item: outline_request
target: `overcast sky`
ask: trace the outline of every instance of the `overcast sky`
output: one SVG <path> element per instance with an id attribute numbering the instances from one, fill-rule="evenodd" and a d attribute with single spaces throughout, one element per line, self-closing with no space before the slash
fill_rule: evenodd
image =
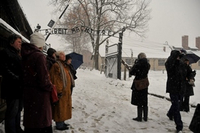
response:
<path id="1" fill-rule="evenodd" d="M 200 19 L 199 15 L 200 11 L 200 0 L 151 0 L 150 6 L 151 12 L 151 19 L 149 22 L 149 29 L 146 33 L 146 39 L 143 39 L 143 43 L 150 44 L 150 42 L 154 42 L 158 44 L 163 44 L 167 41 L 169 45 L 176 46 L 181 46 L 181 38 L 184 34 L 189 36 L 189 44 L 191 47 L 195 47 L 195 38 L 200 36 Z M 48 28 L 47 23 L 52 19 L 54 20 L 59 17 L 60 13 L 52 14 L 53 9 L 52 5 L 49 4 L 49 0 L 19 0 L 20 5 L 21 5 L 26 16 L 33 30 L 37 24 L 41 25 L 42 29 Z M 52 44 L 52 47 L 59 48 L 61 44 L 65 44 L 55 35 L 51 35 L 47 42 Z M 124 45 L 131 46 L 133 42 L 140 38 L 135 38 L 130 34 L 125 34 L 124 39 Z"/>

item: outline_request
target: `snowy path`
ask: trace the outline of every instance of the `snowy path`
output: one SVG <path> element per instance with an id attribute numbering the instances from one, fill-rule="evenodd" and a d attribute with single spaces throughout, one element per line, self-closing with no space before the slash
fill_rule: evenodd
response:
<path id="1" fill-rule="evenodd" d="M 165 99 L 161 99 L 150 95 L 148 96 L 149 100 L 149 118 L 148 122 L 137 122 L 132 120 L 133 117 L 136 117 L 136 107 L 130 104 L 131 95 L 131 91 L 130 87 L 132 83 L 131 79 L 126 81 L 122 80 L 118 80 L 107 78 L 102 74 L 98 71 L 92 71 L 79 69 L 77 75 L 76 86 L 74 89 L 72 97 L 73 105 L 74 109 L 72 111 L 72 119 L 65 122 L 71 124 L 70 130 L 60 132 L 62 131 L 55 130 L 55 122 L 53 125 L 54 133 L 175 133 L 175 126 L 174 122 L 169 120 L 166 116 L 168 110 L 171 103 Z M 161 76 L 159 72 L 150 72 L 149 76 L 150 78 L 150 83 L 149 92 L 158 94 L 162 94 L 164 96 L 168 96 L 165 92 L 165 76 Z M 191 111 L 189 113 L 181 112 L 182 118 L 184 124 L 183 133 L 191 133 L 188 128 L 194 112 L 194 108 L 191 108 Z M 3 125 L 1 123 L 0 129 L 3 129 Z"/>
<path id="2" fill-rule="evenodd" d="M 71 132 L 74 133 L 128 133 L 165 133 L 169 132 L 175 133 L 175 126 L 174 122 L 169 120 L 166 116 L 167 111 L 170 105 L 169 101 L 151 96 L 149 96 L 149 122 L 136 122 L 131 119 L 136 116 L 136 107 L 130 104 L 131 93 L 130 86 L 132 82 L 130 81 L 123 81 L 106 78 L 103 74 L 101 75 L 96 71 L 90 71 L 78 70 L 78 78 L 76 82 L 76 87 L 74 88 L 73 99 L 73 107 L 74 105 L 73 114 L 73 118 L 69 122 L 71 125 Z M 190 133 L 188 127 L 190 122 L 193 115 L 194 109 L 191 109 L 190 113 L 186 113 L 182 112 L 182 117 L 184 124 L 184 133 Z"/>

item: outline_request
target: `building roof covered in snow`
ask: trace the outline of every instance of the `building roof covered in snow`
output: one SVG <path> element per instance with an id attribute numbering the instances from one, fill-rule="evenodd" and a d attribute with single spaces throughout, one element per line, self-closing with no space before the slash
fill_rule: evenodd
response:
<path id="1" fill-rule="evenodd" d="M 7 38 L 10 34 L 18 32 L 16 33 L 18 33 L 24 37 L 29 40 L 31 34 L 33 33 L 31 28 L 18 2 L 18 0 L 1 0 L 0 3 L 0 14 L 1 30 L 0 34 L 3 38 Z"/>
<path id="2" fill-rule="evenodd" d="M 133 54 L 133 57 L 137 57 L 140 52 L 144 52 L 147 56 L 147 58 L 168 58 L 168 57 L 170 54 L 171 50 L 170 46 L 164 43 L 162 44 L 160 43 L 140 41 L 134 40 L 129 37 L 124 36 L 123 40 L 122 49 L 122 57 L 131 57 L 131 54 Z M 105 44 L 102 44 L 100 47 L 100 54 L 103 58 L 105 55 Z M 113 38 L 109 39 L 109 45 L 115 44 L 118 43 L 118 38 Z"/>

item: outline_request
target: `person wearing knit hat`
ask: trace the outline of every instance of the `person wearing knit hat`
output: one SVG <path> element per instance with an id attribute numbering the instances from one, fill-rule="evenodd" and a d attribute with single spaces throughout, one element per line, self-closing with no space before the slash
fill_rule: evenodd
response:
<path id="1" fill-rule="evenodd" d="M 24 127 L 24 131 L 28 133 L 52 133 L 52 114 L 51 95 L 53 87 L 53 85 L 50 80 L 49 75 L 49 74 L 46 63 L 46 58 L 42 51 L 42 49 L 45 44 L 45 39 L 43 35 L 39 33 L 35 32 L 30 37 L 30 43 L 23 43 L 21 48 L 21 52 L 23 68 L 23 81 L 24 85 L 23 88 L 24 116 L 23 123 Z"/>
<path id="2" fill-rule="evenodd" d="M 43 48 L 45 45 L 45 40 L 44 36 L 40 33 L 38 32 L 34 32 L 30 37 L 30 43 L 35 45 L 36 46 L 40 49 L 44 49 Z"/>
<path id="3" fill-rule="evenodd" d="M 47 68 L 49 72 L 52 66 L 56 61 L 56 53 L 55 55 L 56 51 L 56 50 L 52 48 L 49 48 L 47 51 L 47 57 L 46 55 L 47 64 Z"/>
<path id="4" fill-rule="evenodd" d="M 56 50 L 52 48 L 49 48 L 47 51 L 47 55 L 50 56 L 54 56 L 52 55 L 56 53 Z"/>

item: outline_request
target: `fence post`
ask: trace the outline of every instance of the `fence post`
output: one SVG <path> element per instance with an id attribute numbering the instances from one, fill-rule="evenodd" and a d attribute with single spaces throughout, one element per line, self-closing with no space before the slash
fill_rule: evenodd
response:
<path id="1" fill-rule="evenodd" d="M 122 52 L 122 44 L 123 40 L 122 42 L 123 38 L 123 33 L 125 30 L 125 28 L 123 28 L 121 33 L 119 33 L 119 37 L 118 50 L 118 66 L 116 67 L 118 67 L 117 71 L 118 69 L 117 78 L 121 80 L 121 66 Z"/>
<path id="2" fill-rule="evenodd" d="M 126 67 L 124 65 L 124 80 L 126 80 Z"/>

